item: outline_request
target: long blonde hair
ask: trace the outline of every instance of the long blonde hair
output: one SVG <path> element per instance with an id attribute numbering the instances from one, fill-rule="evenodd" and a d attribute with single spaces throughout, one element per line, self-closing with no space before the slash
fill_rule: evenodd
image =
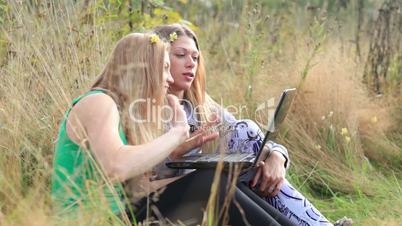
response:
<path id="1" fill-rule="evenodd" d="M 175 23 L 175 24 L 157 26 L 152 30 L 157 34 L 164 39 L 169 40 L 171 34 L 176 33 L 177 37 L 186 36 L 190 38 L 194 41 L 199 52 L 199 56 L 197 64 L 197 68 L 194 80 L 189 89 L 184 91 L 184 98 L 189 101 L 190 101 L 193 106 L 197 106 L 197 112 L 196 112 L 198 119 L 202 124 L 207 122 L 211 114 L 211 108 L 209 99 L 210 99 L 206 93 L 206 74 L 205 70 L 204 61 L 200 48 L 197 36 L 191 29 L 186 26 L 182 24 Z"/>
<path id="2" fill-rule="evenodd" d="M 162 38 L 170 41 L 170 34 L 176 33 L 177 37 L 185 36 L 194 40 L 196 46 L 199 53 L 196 72 L 194 80 L 188 90 L 184 90 L 184 98 L 190 102 L 194 108 L 197 119 L 201 124 L 198 126 L 203 126 L 210 120 L 213 113 L 217 113 L 220 114 L 222 110 L 220 106 L 206 93 L 206 73 L 204 63 L 204 61 L 197 36 L 190 28 L 183 24 L 175 23 L 176 24 L 164 25 L 159 25 L 152 30 Z M 216 148 L 217 142 L 210 142 L 202 149 L 208 152 Z"/>
<path id="3" fill-rule="evenodd" d="M 155 112 L 149 112 L 152 108 L 149 109 L 149 103 L 156 105 L 161 105 L 164 97 L 164 90 L 163 71 L 165 54 L 168 49 L 168 44 L 154 37 L 155 34 L 132 33 L 119 40 L 110 57 L 104 69 L 90 89 L 104 89 L 113 98 L 117 105 L 120 113 L 121 123 L 124 129 L 128 142 L 133 145 L 147 142 L 153 139 L 161 133 L 161 129 L 155 126 L 160 125 L 160 117 L 155 116 Z M 138 121 L 133 119 L 138 119 L 145 120 L 142 122 Z M 153 42 L 150 38 L 155 38 Z M 137 103 L 134 108 L 133 103 Z"/>

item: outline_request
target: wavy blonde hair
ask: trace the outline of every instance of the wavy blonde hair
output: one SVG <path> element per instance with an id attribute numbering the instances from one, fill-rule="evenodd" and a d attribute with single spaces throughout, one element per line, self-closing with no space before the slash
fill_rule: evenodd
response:
<path id="1" fill-rule="evenodd" d="M 220 109 L 219 105 L 206 93 L 206 74 L 204 62 L 198 39 L 196 35 L 190 28 L 183 24 L 175 23 L 176 24 L 164 25 L 159 25 L 152 30 L 162 38 L 169 41 L 171 34 L 176 33 L 177 37 L 185 36 L 188 37 L 194 41 L 198 51 L 199 51 L 199 57 L 197 63 L 197 68 L 194 80 L 189 89 L 184 91 L 184 99 L 188 100 L 193 106 L 197 106 L 195 114 L 200 123 L 201 127 L 205 124 L 211 119 L 211 115 L 215 112 Z M 213 142 L 205 147 L 206 150 L 211 151 L 217 144 Z"/>
<path id="2" fill-rule="evenodd" d="M 176 23 L 174 24 L 157 26 L 152 30 L 162 38 L 169 40 L 171 34 L 176 33 L 178 37 L 182 36 L 186 36 L 190 38 L 194 41 L 199 52 L 199 57 L 197 63 L 197 68 L 194 80 L 189 89 L 184 91 L 184 98 L 189 101 L 194 105 L 192 106 L 197 106 L 200 112 L 196 112 L 198 117 L 201 122 L 205 123 L 212 112 L 209 106 L 209 98 L 206 92 L 206 74 L 205 70 L 204 61 L 199 45 L 198 38 L 192 30 L 186 26 L 181 24 Z"/>
<path id="3" fill-rule="evenodd" d="M 133 145 L 148 142 L 160 135 L 163 131 L 156 125 L 161 125 L 160 121 L 160 117 L 153 112 L 150 113 L 146 103 L 140 102 L 133 107 L 131 104 L 139 100 L 147 100 L 156 105 L 162 105 L 165 93 L 164 90 L 163 71 L 165 54 L 168 50 L 169 44 L 160 40 L 151 43 L 151 38 L 156 34 L 140 33 L 132 33 L 119 40 L 102 72 L 92 86 L 91 89 L 103 89 L 113 98 L 117 105 L 120 113 L 121 121 L 125 134 L 129 143 Z M 147 119 L 143 123 L 131 119 L 133 115 L 137 118 L 142 119 Z"/>

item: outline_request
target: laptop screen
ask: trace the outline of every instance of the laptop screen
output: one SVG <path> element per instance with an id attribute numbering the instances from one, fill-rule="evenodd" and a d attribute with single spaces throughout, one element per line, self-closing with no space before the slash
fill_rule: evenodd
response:
<path id="1" fill-rule="evenodd" d="M 275 114 L 273 122 L 274 126 L 273 130 L 270 130 L 271 134 L 273 132 L 275 132 L 275 128 L 279 128 L 280 126 L 283 122 L 287 114 L 292 103 L 296 93 L 295 91 L 296 89 L 294 88 L 292 89 L 290 89 L 284 90 L 280 99 L 280 104 L 279 102 L 278 106 L 275 111 Z"/>
<path id="2" fill-rule="evenodd" d="M 262 150 L 266 143 L 269 139 L 271 133 L 275 132 L 275 130 L 279 128 L 283 122 L 291 106 L 296 93 L 296 89 L 294 88 L 290 88 L 292 89 L 285 89 L 281 95 L 279 102 L 275 110 L 275 112 L 273 120 L 270 120 L 268 129 L 264 139 L 261 145 L 257 155 L 253 164 L 256 165 L 260 156 L 262 152 Z"/>

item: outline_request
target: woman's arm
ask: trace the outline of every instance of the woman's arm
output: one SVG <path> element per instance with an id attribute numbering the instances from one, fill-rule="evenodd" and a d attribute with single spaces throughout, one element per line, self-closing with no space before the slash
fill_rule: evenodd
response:
<path id="1" fill-rule="evenodd" d="M 69 120 L 72 127 L 83 127 L 86 136 L 77 137 L 78 143 L 82 143 L 87 140 L 91 149 L 107 176 L 114 180 L 123 181 L 148 171 L 154 166 L 165 159 L 171 152 L 187 139 L 189 127 L 186 120 L 184 110 L 180 108 L 177 98 L 171 96 L 168 98 L 170 106 L 174 108 L 176 113 L 173 120 L 173 126 L 168 132 L 152 141 L 141 145 L 124 145 L 119 136 L 119 125 L 120 119 L 118 110 L 116 105 L 112 98 L 105 94 L 95 94 L 83 98 L 73 109 L 70 113 Z"/>
<path id="2" fill-rule="evenodd" d="M 276 143 L 272 141 L 268 141 L 267 144 L 268 148 L 274 152 L 276 152 L 281 153 L 285 160 L 284 162 L 284 166 L 287 170 L 289 168 L 290 162 L 289 156 L 287 148 L 280 144 Z"/>

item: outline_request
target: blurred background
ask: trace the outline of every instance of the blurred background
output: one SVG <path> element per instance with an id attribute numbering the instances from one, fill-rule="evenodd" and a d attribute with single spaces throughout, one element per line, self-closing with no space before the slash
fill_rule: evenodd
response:
<path id="1" fill-rule="evenodd" d="M 291 166 L 286 177 L 332 221 L 345 216 L 352 218 L 356 225 L 400 225 L 402 221 L 402 35 L 402 0 L 225 0 L 219 1 L 197 0 L 73 0 L 0 0 L 0 221 L 0 225 L 72 225 L 71 221 L 60 221 L 52 216 L 49 193 L 53 151 L 59 123 L 73 98 L 86 91 L 94 79 L 101 71 L 116 41 L 126 34 L 135 31 L 146 31 L 157 25 L 178 22 L 184 23 L 194 29 L 200 40 L 201 51 L 206 61 L 208 93 L 220 104 L 248 106 L 240 117 L 255 119 L 254 112 L 258 105 L 272 97 L 278 97 L 283 88 L 298 87 L 298 94 L 291 111 L 276 139 L 290 150 Z M 96 221 L 83 219 L 76 225 L 110 225 L 101 211 L 93 210 L 99 217 Z"/>

